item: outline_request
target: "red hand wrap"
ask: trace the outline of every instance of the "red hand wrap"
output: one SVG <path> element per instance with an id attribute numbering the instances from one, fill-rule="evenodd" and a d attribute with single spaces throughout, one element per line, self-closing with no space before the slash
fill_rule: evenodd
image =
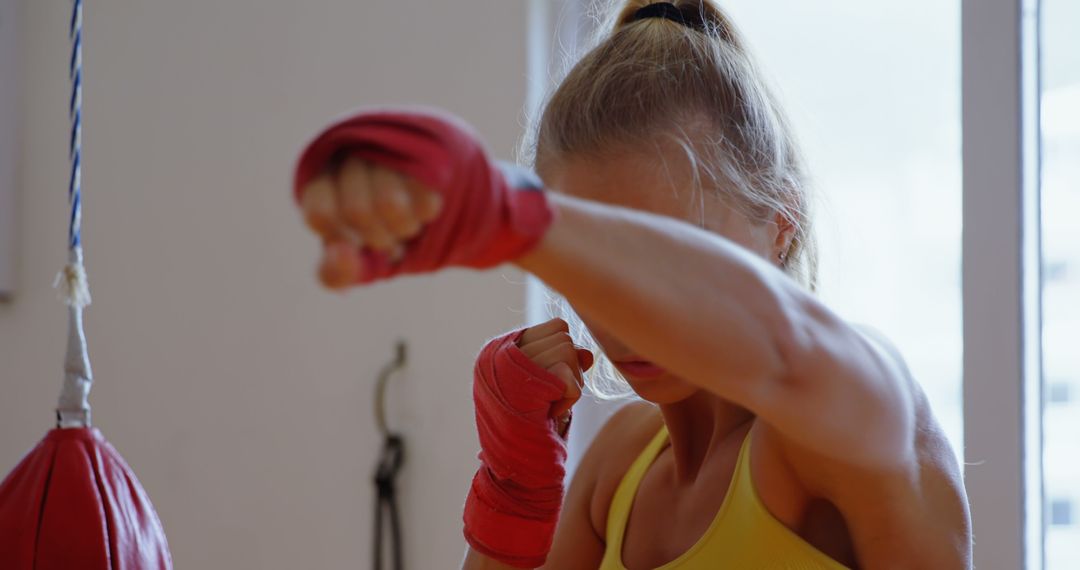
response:
<path id="1" fill-rule="evenodd" d="M 563 496 L 564 467 L 567 452 L 565 441 L 558 435 L 554 419 L 550 417 L 552 404 L 563 397 L 566 387 L 562 380 L 533 362 L 517 345 L 524 328 L 492 340 L 481 351 L 474 370 L 474 394 L 477 427 L 482 450 L 479 456 L 482 464 L 474 478 L 464 510 L 465 536 L 472 548 L 489 557 L 517 567 L 536 568 L 543 564 L 551 545 Z"/>
<path id="2" fill-rule="evenodd" d="M 432 110 L 413 108 L 409 109 L 374 109 L 358 113 L 328 127 L 309 144 L 300 157 L 294 180 L 294 195 L 299 202 L 304 187 L 346 153 L 396 171 L 442 194 L 443 204 L 439 216 L 408 244 L 403 259 L 393 264 L 386 254 L 362 248 L 360 273 L 356 282 L 367 283 L 403 273 L 431 272 L 450 265 L 484 269 L 515 259 L 535 246 L 554 219 L 554 212 L 548 205 L 538 178 L 528 170 L 490 160 L 479 138 L 467 124 L 453 116 Z"/>

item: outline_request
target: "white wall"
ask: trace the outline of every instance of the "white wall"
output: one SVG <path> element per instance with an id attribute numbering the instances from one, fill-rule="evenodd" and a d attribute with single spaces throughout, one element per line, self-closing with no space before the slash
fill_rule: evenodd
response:
<path id="1" fill-rule="evenodd" d="M 13 294 L 15 277 L 16 197 L 16 165 L 18 161 L 19 141 L 19 104 L 20 84 L 18 80 L 21 76 L 21 0 L 0 0 L 0 301 Z"/>
<path id="2" fill-rule="evenodd" d="M 458 563 L 462 550 L 460 511 L 476 459 L 469 390 L 472 360 L 485 339 L 520 323 L 524 306 L 523 277 L 509 270 L 478 274 L 461 271 L 425 279 L 409 279 L 339 296 L 320 290 L 312 276 L 318 244 L 306 232 L 289 199 L 289 177 L 298 145 L 327 118 L 358 104 L 390 102 L 428 103 L 451 109 L 477 126 L 499 156 L 509 157 L 520 133 L 525 89 L 525 3 L 496 1 L 188 0 L 98 0 L 86 7 L 85 243 L 93 302 L 87 313 L 87 332 L 97 384 L 91 396 L 95 422 L 134 467 L 162 517 L 178 568 L 366 568 L 370 565 L 371 472 L 378 447 L 369 402 L 374 373 L 390 358 L 393 339 L 403 334 L 410 342 L 412 364 L 391 386 L 391 422 L 404 428 L 411 451 L 401 483 L 409 568 L 446 568 Z M 68 1 L 24 1 L 23 108 L 18 293 L 13 302 L 0 305 L 0 473 L 5 472 L 50 428 L 61 372 L 66 313 L 49 286 L 65 259 L 67 50 Z"/>

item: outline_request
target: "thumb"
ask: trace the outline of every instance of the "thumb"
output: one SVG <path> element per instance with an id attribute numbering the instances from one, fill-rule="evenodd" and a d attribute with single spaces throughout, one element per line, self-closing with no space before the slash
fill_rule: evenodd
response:
<path id="1" fill-rule="evenodd" d="M 548 368 L 548 371 L 563 381 L 566 387 L 564 397 L 575 397 L 580 394 L 580 389 L 578 385 L 576 377 L 572 369 L 564 361 L 560 361 Z"/>
<path id="2" fill-rule="evenodd" d="M 359 269 L 359 261 L 355 247 L 344 241 L 328 241 L 323 248 L 323 257 L 318 270 L 319 278 L 326 287 L 339 290 L 343 289 L 354 283 Z"/>
<path id="3" fill-rule="evenodd" d="M 565 392 L 559 400 L 553 402 L 549 414 L 553 417 L 559 417 L 572 407 L 581 396 L 581 389 L 577 382 L 576 377 L 570 366 L 561 361 L 548 368 L 548 371 L 562 380 L 565 386 Z"/>
<path id="4" fill-rule="evenodd" d="M 586 371 L 590 369 L 594 362 L 594 355 L 590 350 L 583 348 L 578 348 L 577 351 L 580 367 L 582 371 Z"/>

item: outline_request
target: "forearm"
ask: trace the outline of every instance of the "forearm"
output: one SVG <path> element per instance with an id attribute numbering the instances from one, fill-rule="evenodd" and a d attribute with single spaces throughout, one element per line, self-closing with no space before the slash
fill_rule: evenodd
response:
<path id="1" fill-rule="evenodd" d="M 804 292 L 755 254 L 726 239 L 674 219 L 551 193 L 549 199 L 558 212 L 557 220 L 538 247 L 516 262 L 565 296 L 581 314 L 609 331 L 635 352 L 687 380 L 744 405 L 761 382 L 783 377 L 795 344 L 796 325 Z"/>

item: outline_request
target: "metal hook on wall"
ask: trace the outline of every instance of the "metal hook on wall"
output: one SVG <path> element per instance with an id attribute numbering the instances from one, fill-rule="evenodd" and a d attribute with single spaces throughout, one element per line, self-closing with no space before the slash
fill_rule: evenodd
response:
<path id="1" fill-rule="evenodd" d="M 390 433 L 386 419 L 385 401 L 386 397 L 386 388 L 389 378 L 396 372 L 404 368 L 407 358 L 407 351 L 405 342 L 401 340 L 397 340 L 395 348 L 395 359 L 383 367 L 378 376 L 375 389 L 374 409 L 376 425 L 382 435 L 387 437 Z"/>

